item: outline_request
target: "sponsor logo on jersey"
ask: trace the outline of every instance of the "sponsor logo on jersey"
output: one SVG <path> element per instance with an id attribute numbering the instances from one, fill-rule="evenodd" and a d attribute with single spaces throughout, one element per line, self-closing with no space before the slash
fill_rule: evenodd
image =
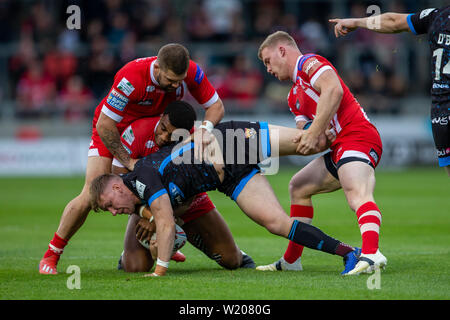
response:
<path id="1" fill-rule="evenodd" d="M 127 96 L 129 96 L 135 89 L 131 83 L 124 77 L 123 77 L 119 83 L 117 87 L 120 90 Z"/>
<path id="2" fill-rule="evenodd" d="M 123 111 L 129 100 L 129 99 L 124 96 L 114 89 L 112 89 L 107 99 L 107 104 L 116 109 L 120 111 Z"/>
<path id="3" fill-rule="evenodd" d="M 202 69 L 197 64 L 197 68 L 195 78 L 194 80 L 199 84 L 201 83 L 204 77 L 204 73 Z"/>
<path id="4" fill-rule="evenodd" d="M 136 180 L 136 189 L 139 195 L 143 200 L 144 196 L 144 192 L 146 187 L 147 186 L 138 180 Z"/>
<path id="5" fill-rule="evenodd" d="M 178 186 L 174 183 L 170 182 L 169 185 L 169 189 L 170 197 L 173 203 L 177 205 L 181 205 L 182 204 L 184 199 L 184 195 L 183 193 Z"/>
<path id="6" fill-rule="evenodd" d="M 155 146 L 155 142 L 151 140 L 148 140 L 145 145 L 146 148 L 150 149 L 154 147 Z"/>
<path id="7" fill-rule="evenodd" d="M 250 139 L 251 139 L 255 138 L 256 134 L 256 130 L 253 128 L 245 128 L 245 138 Z"/>
<path id="8" fill-rule="evenodd" d="M 134 133 L 131 126 L 129 126 L 122 134 L 122 138 L 130 145 L 132 145 L 135 139 Z"/>
<path id="9" fill-rule="evenodd" d="M 433 83 L 433 89 L 448 89 L 450 87 L 449 84 L 443 84 Z"/>
<path id="10" fill-rule="evenodd" d="M 138 105 L 148 106 L 153 104 L 153 99 L 147 99 L 149 100 L 145 100 L 138 103 Z"/>
<path id="11" fill-rule="evenodd" d="M 420 19 L 422 19 L 427 16 L 436 9 L 434 8 L 430 8 L 428 9 L 422 10 L 420 14 Z"/>
<path id="12" fill-rule="evenodd" d="M 155 86 L 147 86 L 146 88 L 146 92 L 153 92 L 155 90 Z"/>
<path id="13" fill-rule="evenodd" d="M 375 163 L 378 163 L 379 157 L 377 153 L 374 149 L 371 149 L 369 153 L 369 154 L 373 159 Z"/>
<path id="14" fill-rule="evenodd" d="M 437 156 L 440 157 L 444 157 L 448 155 L 450 155 L 450 148 L 444 148 L 440 149 L 437 149 Z"/>
<path id="15" fill-rule="evenodd" d="M 315 59 L 309 63 L 306 68 L 305 72 L 307 75 L 310 70 L 315 64 L 319 63 L 320 62 L 316 59 Z"/>
<path id="16" fill-rule="evenodd" d="M 450 117 L 450 116 L 444 116 L 442 117 L 437 117 L 433 118 L 431 122 L 432 122 L 432 124 L 448 125 L 447 124 L 449 123 Z"/>

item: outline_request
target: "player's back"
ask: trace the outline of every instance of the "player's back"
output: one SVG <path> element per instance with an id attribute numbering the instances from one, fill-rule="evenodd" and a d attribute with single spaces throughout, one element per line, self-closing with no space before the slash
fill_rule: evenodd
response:
<path id="1" fill-rule="evenodd" d="M 433 20 L 429 29 L 428 34 L 433 61 L 432 66 L 432 76 L 433 84 L 431 89 L 432 101 L 434 103 L 443 103 L 448 104 L 450 101 L 450 6 L 448 6 L 437 10 L 433 18 Z"/>
<path id="2" fill-rule="evenodd" d="M 179 143 L 172 143 L 161 148 L 156 152 L 152 153 L 138 161 L 135 167 L 135 173 L 131 172 L 130 175 L 136 174 L 137 177 L 147 176 L 149 183 L 156 184 L 157 179 L 166 190 L 170 197 L 173 206 L 176 207 L 180 205 L 188 199 L 202 192 L 208 191 L 216 189 L 220 182 L 213 165 L 194 160 L 194 155 L 193 142 L 187 144 Z"/>
<path id="3" fill-rule="evenodd" d="M 432 85 L 431 90 L 432 104 L 436 106 L 450 103 L 450 5 L 442 8 L 429 8 L 408 16 L 407 19 L 410 30 L 415 34 L 427 34 L 428 38 L 428 42 L 431 50 L 431 65 Z"/>

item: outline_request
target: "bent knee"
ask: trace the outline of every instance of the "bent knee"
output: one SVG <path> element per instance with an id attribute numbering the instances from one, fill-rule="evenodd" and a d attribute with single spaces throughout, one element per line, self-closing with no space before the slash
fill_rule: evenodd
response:
<path id="1" fill-rule="evenodd" d="M 309 183 L 298 182 L 300 181 L 292 179 L 289 184 L 289 192 L 291 199 L 295 200 L 308 199 L 312 197 L 317 191 L 317 187 L 313 184 Z"/>
<path id="2" fill-rule="evenodd" d="M 149 272 L 153 266 L 154 263 L 153 260 L 145 258 L 146 257 L 133 257 L 124 255 L 122 258 L 122 263 L 123 269 L 124 271 L 129 273 L 138 272 Z"/>
<path id="3" fill-rule="evenodd" d="M 239 250 L 234 254 L 228 255 L 224 255 L 220 261 L 217 263 L 223 267 L 227 269 L 232 270 L 236 269 L 240 267 L 242 263 L 242 255 Z"/>
<path id="4" fill-rule="evenodd" d="M 283 233 L 283 229 L 281 221 L 280 221 L 273 219 L 265 224 L 266 229 L 271 233 L 277 235 L 282 235 Z M 287 219 L 287 216 L 286 217 Z"/>

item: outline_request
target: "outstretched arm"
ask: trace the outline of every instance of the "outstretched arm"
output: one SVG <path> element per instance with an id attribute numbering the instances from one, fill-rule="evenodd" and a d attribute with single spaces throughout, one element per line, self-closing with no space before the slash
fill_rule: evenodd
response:
<path id="1" fill-rule="evenodd" d="M 331 19 L 328 21 L 335 24 L 334 30 L 335 32 L 335 37 L 344 36 L 358 28 L 362 28 L 381 33 L 396 33 L 410 31 L 407 20 L 408 14 L 392 13 L 388 12 L 377 16 L 373 16 L 364 18 L 335 19 Z"/>
<path id="2" fill-rule="evenodd" d="M 152 214 L 153 214 L 156 226 L 156 230 L 158 230 L 158 234 L 157 238 L 158 244 L 158 255 L 157 264 L 154 273 L 151 275 L 158 276 L 163 276 L 167 272 L 168 264 L 171 259 L 175 236 L 175 222 L 173 216 L 173 212 L 168 194 L 164 194 L 152 201 L 150 208 Z"/>

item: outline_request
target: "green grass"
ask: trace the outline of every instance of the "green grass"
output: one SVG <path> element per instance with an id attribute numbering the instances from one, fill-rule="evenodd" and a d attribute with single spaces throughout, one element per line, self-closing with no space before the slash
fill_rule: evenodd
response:
<path id="1" fill-rule="evenodd" d="M 116 270 L 117 261 L 122 249 L 124 231 L 127 217 L 114 217 L 104 213 L 92 213 L 83 227 L 69 243 L 59 263 L 59 274 L 55 276 L 38 275 L 37 266 L 58 225 L 62 209 L 81 189 L 83 178 L 0 178 L 0 300 L 23 299 L 201 299 L 209 300 L 250 299 L 262 300 L 323 299 L 450 299 L 450 216 L 449 201 L 450 180 L 440 168 L 389 172 L 380 170 L 377 174 L 376 200 L 383 214 L 381 233 L 381 249 L 388 259 L 388 267 L 381 275 L 381 290 L 369 290 L 366 284 L 368 276 L 344 278 L 338 275 L 342 268 L 342 259 L 306 248 L 302 257 L 304 272 L 286 272 L 264 273 L 253 270 L 226 271 L 188 244 L 182 249 L 188 258 L 185 263 L 171 264 L 169 276 L 160 279 L 143 278 L 141 274 L 129 274 Z M 271 263 L 285 251 L 287 240 L 272 235 L 246 217 L 231 200 L 216 192 L 211 192 L 210 196 L 228 223 L 239 246 L 254 258 L 257 264 Z M 314 224 L 333 237 L 354 245 L 360 245 L 360 235 L 355 216 L 348 207 L 342 191 L 313 197 L 315 208 Z M 289 210 L 288 183 L 296 169 L 286 169 L 269 179 L 284 208 Z M 71 264 L 81 268 L 81 290 L 69 290 L 66 285 L 69 275 L 65 272 Z"/>

